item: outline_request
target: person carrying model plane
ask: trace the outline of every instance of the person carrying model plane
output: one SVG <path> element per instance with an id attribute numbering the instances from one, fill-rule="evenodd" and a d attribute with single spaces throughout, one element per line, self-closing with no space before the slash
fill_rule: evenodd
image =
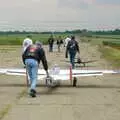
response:
<path id="1" fill-rule="evenodd" d="M 78 51 L 78 56 L 80 59 L 80 52 L 78 43 L 75 39 L 75 36 L 71 36 L 71 39 L 68 43 L 66 48 L 66 52 L 65 57 L 68 58 L 68 54 L 69 52 L 70 62 L 71 63 L 73 70 L 75 66 L 74 63 L 76 54 Z"/>

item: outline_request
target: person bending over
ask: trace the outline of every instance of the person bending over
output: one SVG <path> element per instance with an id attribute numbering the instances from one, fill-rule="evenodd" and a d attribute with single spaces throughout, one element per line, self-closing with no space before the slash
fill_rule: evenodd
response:
<path id="1" fill-rule="evenodd" d="M 42 62 L 44 69 L 46 72 L 47 77 L 49 77 L 48 69 L 48 65 L 44 49 L 43 50 L 42 45 L 41 43 L 37 41 L 34 45 L 30 45 L 30 46 L 26 48 L 25 52 L 24 52 L 22 57 L 23 61 L 23 63 L 26 65 L 26 69 L 30 79 L 30 93 L 29 91 L 30 96 L 35 97 L 36 97 L 36 86 L 38 71 L 38 69 L 40 61 L 42 61 Z"/>

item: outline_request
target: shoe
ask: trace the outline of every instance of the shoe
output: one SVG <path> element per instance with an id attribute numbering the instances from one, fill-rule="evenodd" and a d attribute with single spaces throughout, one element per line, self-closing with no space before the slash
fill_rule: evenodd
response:
<path id="1" fill-rule="evenodd" d="M 36 91 L 33 89 L 31 89 L 29 94 L 30 94 L 31 97 L 36 97 Z"/>

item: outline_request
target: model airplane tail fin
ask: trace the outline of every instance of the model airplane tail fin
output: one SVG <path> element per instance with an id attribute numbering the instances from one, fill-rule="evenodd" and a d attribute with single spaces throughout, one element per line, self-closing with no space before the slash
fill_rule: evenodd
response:
<path id="1" fill-rule="evenodd" d="M 72 80 L 72 65 L 70 65 L 70 80 Z"/>

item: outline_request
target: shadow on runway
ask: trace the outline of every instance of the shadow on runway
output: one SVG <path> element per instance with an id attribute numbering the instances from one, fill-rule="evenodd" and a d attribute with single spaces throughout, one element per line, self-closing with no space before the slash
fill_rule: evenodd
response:
<path id="1" fill-rule="evenodd" d="M 108 85 L 110 84 L 104 85 L 98 85 L 94 84 L 90 85 L 84 85 L 80 84 L 82 85 L 78 85 L 75 87 L 71 86 L 73 85 L 69 85 L 65 84 L 65 86 L 63 83 L 62 85 L 55 87 L 54 86 L 51 90 L 59 88 L 77 88 L 75 89 L 80 88 L 84 89 L 83 88 L 87 89 L 91 88 L 95 89 L 100 88 L 98 89 L 102 88 L 100 89 L 105 88 L 103 89 L 107 88 L 105 89 L 112 88 L 120 89 L 120 85 L 110 85 L 112 84 Z M 18 84 L 16 83 L 12 84 L 8 83 L 10 84 L 6 83 L 8 84 L 5 83 L 3 84 L 4 83 L 0 84 L 0 87 L 27 87 L 26 84 Z M 44 84 L 38 84 L 37 87 L 46 87 L 46 88 L 48 87 Z M 49 87 L 49 89 L 50 89 L 50 88 Z"/>
<path id="2" fill-rule="evenodd" d="M 40 91 L 37 92 L 38 95 L 48 95 L 55 94 L 53 95 L 58 94 L 68 94 L 66 93 L 62 93 L 57 91 L 56 93 L 56 91 L 58 87 L 54 87 L 52 88 L 46 88 L 46 90 Z"/>

